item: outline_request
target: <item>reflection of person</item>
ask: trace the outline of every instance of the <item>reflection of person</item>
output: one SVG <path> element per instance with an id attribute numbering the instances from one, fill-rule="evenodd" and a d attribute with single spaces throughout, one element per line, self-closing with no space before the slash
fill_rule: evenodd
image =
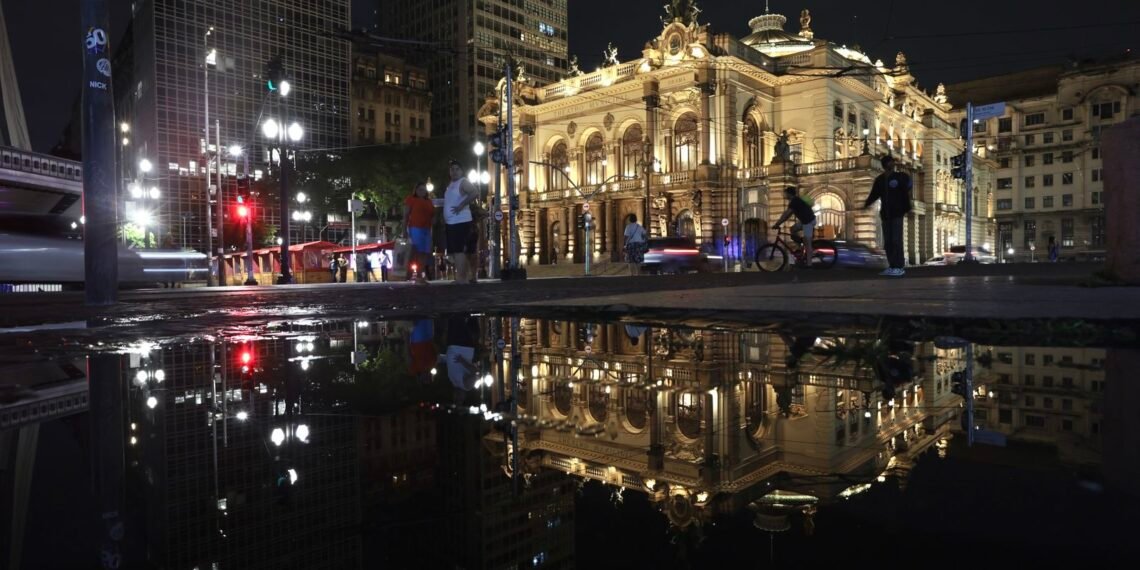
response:
<path id="1" fill-rule="evenodd" d="M 405 199 L 404 208 L 404 220 L 405 236 L 410 240 L 412 247 L 411 264 L 415 269 L 413 277 L 417 283 L 426 283 L 426 273 L 432 249 L 432 224 L 434 217 L 434 204 L 427 196 L 426 184 L 420 182 L 414 189 L 412 194 Z"/>
<path id="2" fill-rule="evenodd" d="M 407 339 L 407 343 L 409 354 L 409 373 L 424 383 L 431 380 L 431 372 L 437 361 L 438 353 L 434 341 L 434 322 L 428 318 L 415 321 Z"/>
<path id="3" fill-rule="evenodd" d="M 469 318 L 458 317 L 448 319 L 446 357 L 449 380 L 456 389 L 465 392 L 473 389 L 477 376 L 477 370 L 475 364 L 475 338 L 474 331 L 478 325 Z"/>
<path id="4" fill-rule="evenodd" d="M 890 267 L 879 275 L 901 277 L 905 274 L 905 261 L 903 249 L 903 233 L 905 216 L 912 210 L 911 196 L 912 180 L 908 174 L 895 171 L 895 159 L 890 155 L 886 155 L 880 160 L 885 171 L 877 177 L 873 184 L 872 189 L 864 205 L 864 209 L 868 208 L 876 201 L 881 201 L 880 216 L 882 223 L 884 243 Z"/>

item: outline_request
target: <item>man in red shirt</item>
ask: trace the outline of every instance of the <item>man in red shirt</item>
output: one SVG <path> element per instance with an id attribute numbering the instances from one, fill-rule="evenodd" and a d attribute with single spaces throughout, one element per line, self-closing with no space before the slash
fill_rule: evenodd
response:
<path id="1" fill-rule="evenodd" d="M 425 183 L 418 183 L 412 194 L 405 199 L 404 210 L 404 220 L 405 236 L 412 242 L 412 251 L 411 262 L 414 268 L 413 275 L 417 283 L 428 283 L 425 277 L 432 249 L 432 225 L 434 218 L 434 206 L 432 200 L 427 197 L 427 189 Z"/>

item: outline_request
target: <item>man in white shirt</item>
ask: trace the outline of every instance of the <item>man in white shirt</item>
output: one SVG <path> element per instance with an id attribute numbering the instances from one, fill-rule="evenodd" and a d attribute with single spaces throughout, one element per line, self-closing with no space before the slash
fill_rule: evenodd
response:
<path id="1" fill-rule="evenodd" d="M 474 273 L 472 265 L 472 258 L 476 251 L 478 239 L 474 227 L 473 217 L 469 205 L 480 197 L 478 191 L 463 175 L 461 164 L 453 160 L 448 167 L 451 181 L 446 190 L 444 198 L 444 215 L 447 253 L 455 267 L 455 284 L 474 282 Z"/>

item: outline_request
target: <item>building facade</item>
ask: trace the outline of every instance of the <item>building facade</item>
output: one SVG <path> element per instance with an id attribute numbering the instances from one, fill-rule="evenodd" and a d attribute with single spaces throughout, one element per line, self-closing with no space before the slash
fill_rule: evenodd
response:
<path id="1" fill-rule="evenodd" d="M 1062 258 L 1085 258 L 1105 255 L 1104 186 L 1099 139 L 1104 130 L 1139 112 L 1134 86 L 1140 81 L 1140 62 L 1128 58 L 1109 61 L 1083 63 L 1068 67 L 1057 66 L 964 83 L 948 88 L 948 95 L 958 104 L 954 114 L 956 121 L 965 117 L 965 102 L 977 105 L 1006 102 L 1006 115 L 976 123 L 976 145 L 992 150 L 998 165 L 995 183 L 995 210 L 1000 254 L 1013 261 L 1045 260 L 1048 256 L 1048 241 L 1052 236 L 1061 247 Z"/>
<path id="2" fill-rule="evenodd" d="M 563 79 L 569 67 L 568 54 L 568 0 L 446 0 L 430 2 L 419 0 L 396 0 L 381 6 L 381 28 L 388 36 L 434 43 L 418 51 L 415 61 L 427 67 L 434 96 L 431 124 L 435 135 L 471 138 L 479 134 L 476 114 L 503 76 L 508 52 L 527 79 L 540 86 Z"/>
<path id="3" fill-rule="evenodd" d="M 425 69 L 409 65 L 403 59 L 358 47 L 353 53 L 351 141 L 353 145 L 396 144 L 416 143 L 430 137 L 432 97 Z"/>
<path id="4" fill-rule="evenodd" d="M 749 21 L 753 33 L 742 39 L 712 32 L 694 19 L 689 12 L 670 13 L 659 36 L 651 40 L 640 55 L 626 61 L 609 51 L 605 68 L 589 74 L 577 74 L 546 87 L 516 85 L 514 151 L 521 198 L 521 241 L 525 263 L 550 263 L 553 254 L 570 261 L 620 259 L 623 227 L 628 214 L 637 214 L 654 236 L 686 235 L 725 251 L 733 259 L 749 259 L 785 206 L 782 189 L 792 184 L 814 200 L 820 234 L 879 244 L 876 212 L 861 210 L 874 178 L 882 172 L 878 157 L 891 152 L 914 178 L 914 210 L 906 220 L 905 249 L 909 263 L 920 263 L 965 238 L 964 185 L 950 176 L 950 158 L 963 149 L 943 89 L 931 94 L 919 89 L 901 52 L 890 67 L 857 50 L 813 37 L 810 13 L 802 12 L 800 33 L 784 32 L 785 16 L 767 13 Z M 991 163 L 982 153 L 975 162 L 973 235 L 979 245 L 991 241 Z M 587 208 L 599 222 L 588 243 L 576 220 Z M 480 114 L 489 131 L 497 126 L 499 100 L 490 100 Z"/>
<path id="5" fill-rule="evenodd" d="M 207 230 L 207 199 L 210 184 L 217 183 L 213 157 L 220 154 L 224 206 L 233 203 L 231 192 L 238 176 L 246 174 L 244 158 L 228 156 L 229 147 L 241 146 L 252 176 L 263 174 L 270 165 L 270 154 L 260 124 L 270 117 L 286 124 L 296 121 L 305 131 L 298 148 L 337 148 L 349 142 L 350 104 L 350 46 L 335 34 L 350 27 L 349 0 L 329 0 L 316 3 L 303 0 L 276 0 L 254 4 L 237 0 L 145 0 L 133 4 L 130 39 L 120 50 L 130 50 L 129 69 L 116 69 L 117 116 L 126 135 L 122 149 L 123 179 L 158 189 L 161 198 L 148 205 L 167 245 L 205 250 Z M 287 97 L 267 94 L 267 62 L 279 55 L 292 87 Z M 255 205 L 255 214 L 271 226 L 279 223 L 278 209 Z M 138 167 L 144 158 L 152 166 L 147 173 Z M 258 198 L 266 204 L 277 204 L 272 195 Z M 210 148 L 205 144 L 208 121 Z M 214 142 L 220 132 L 220 146 Z"/>

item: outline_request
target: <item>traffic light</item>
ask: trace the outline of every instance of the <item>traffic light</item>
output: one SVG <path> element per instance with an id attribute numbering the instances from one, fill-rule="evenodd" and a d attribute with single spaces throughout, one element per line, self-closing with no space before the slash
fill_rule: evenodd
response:
<path id="1" fill-rule="evenodd" d="M 281 56 L 277 55 L 270 59 L 266 65 L 265 76 L 267 90 L 271 92 L 279 92 L 282 96 L 287 95 L 288 83 L 285 78 L 285 74 Z"/>
<path id="2" fill-rule="evenodd" d="M 506 139 L 506 127 L 501 127 L 489 136 L 488 141 L 491 147 L 490 156 L 493 161 L 498 164 L 506 165 L 507 161 L 507 155 L 503 147 Z"/>
<path id="3" fill-rule="evenodd" d="M 965 180 L 966 175 L 965 171 L 966 165 L 966 153 L 964 152 L 951 158 L 951 163 L 952 167 L 951 172 L 953 178 Z"/>
<path id="4" fill-rule="evenodd" d="M 577 217 L 577 228 L 580 229 L 585 229 L 585 219 L 584 215 L 580 214 Z"/>

